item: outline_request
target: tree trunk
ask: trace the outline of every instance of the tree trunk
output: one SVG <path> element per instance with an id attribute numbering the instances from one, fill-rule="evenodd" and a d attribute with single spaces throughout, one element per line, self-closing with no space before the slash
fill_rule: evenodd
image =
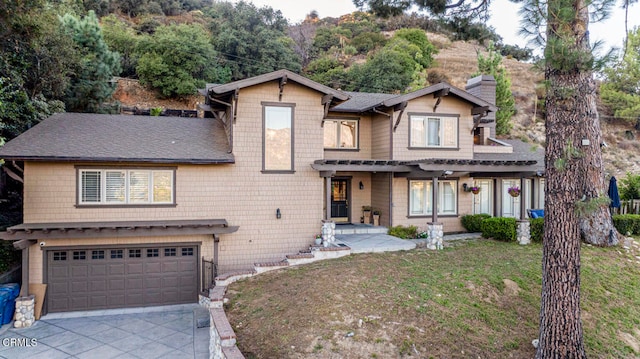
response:
<path id="1" fill-rule="evenodd" d="M 580 230 L 581 216 L 585 211 L 583 205 L 594 191 L 591 183 L 602 169 L 593 169 L 593 151 L 601 151 L 594 125 L 597 120 L 597 112 L 595 106 L 595 88 L 591 70 L 592 57 L 589 51 L 587 30 L 588 26 L 588 16 L 587 7 L 583 0 L 566 1 L 550 0 L 548 4 L 547 25 L 547 44 L 545 51 L 547 89 L 546 102 L 547 111 L 545 168 L 546 182 L 542 270 L 542 287 L 539 343 L 535 358 L 586 358 L 580 312 Z M 575 11 L 573 18 L 566 20 L 567 11 Z M 562 14 L 563 18 L 558 18 L 556 14 Z M 596 184 L 604 180 L 598 178 Z"/>
<path id="2" fill-rule="evenodd" d="M 578 91 L 584 98 L 586 108 L 583 139 L 587 139 L 591 145 L 579 147 L 582 153 L 581 161 L 584 171 L 585 187 L 584 191 L 585 201 L 601 198 L 608 199 L 604 175 L 604 167 L 600 143 L 603 143 L 596 103 L 597 95 L 595 89 L 595 84 L 590 71 L 587 80 L 589 84 L 585 84 L 584 91 Z M 614 226 L 607 202 L 599 201 L 597 205 L 581 212 L 579 220 L 581 237 L 584 242 L 598 246 L 612 246 L 618 244 L 618 233 Z"/>

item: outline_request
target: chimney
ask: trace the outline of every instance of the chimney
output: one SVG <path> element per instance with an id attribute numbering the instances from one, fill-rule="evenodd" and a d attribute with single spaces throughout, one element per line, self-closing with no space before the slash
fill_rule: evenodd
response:
<path id="1" fill-rule="evenodd" d="M 469 93 L 477 97 L 494 105 L 496 104 L 496 81 L 492 75 L 480 75 L 468 80 L 465 89 Z M 482 124 L 481 127 L 488 128 L 490 129 L 490 135 L 488 136 L 495 138 L 496 134 L 496 116 L 495 112 L 489 112 L 488 116 L 484 119 L 491 120 L 491 123 Z"/>

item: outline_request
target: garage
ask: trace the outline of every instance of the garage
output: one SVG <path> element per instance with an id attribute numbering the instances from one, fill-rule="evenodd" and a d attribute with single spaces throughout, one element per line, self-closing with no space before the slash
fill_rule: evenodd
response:
<path id="1" fill-rule="evenodd" d="M 194 244 L 177 244 L 172 244 L 97 248 L 83 247 L 52 249 L 46 251 L 47 312 L 58 312 L 165 305 L 197 302 L 199 246 Z"/>

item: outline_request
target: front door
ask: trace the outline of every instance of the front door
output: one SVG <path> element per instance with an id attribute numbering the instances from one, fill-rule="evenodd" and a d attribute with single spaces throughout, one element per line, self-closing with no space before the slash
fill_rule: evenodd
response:
<path id="1" fill-rule="evenodd" d="M 345 179 L 335 178 L 331 180 L 331 219 L 337 223 L 348 223 L 350 214 L 349 207 L 349 197 L 350 179 Z"/>

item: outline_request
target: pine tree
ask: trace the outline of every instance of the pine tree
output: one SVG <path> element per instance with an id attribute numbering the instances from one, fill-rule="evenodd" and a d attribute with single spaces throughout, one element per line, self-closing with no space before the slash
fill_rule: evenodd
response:
<path id="1" fill-rule="evenodd" d="M 65 30 L 73 39 L 82 59 L 75 70 L 75 74 L 71 78 L 71 83 L 64 99 L 68 111 L 76 112 L 97 112 L 104 111 L 104 104 L 111 96 L 115 89 L 114 77 L 121 73 L 119 53 L 110 51 L 104 39 L 96 16 L 93 11 L 89 11 L 88 15 L 81 19 L 71 14 L 66 14 L 60 19 Z"/>
<path id="2" fill-rule="evenodd" d="M 474 74 L 473 77 L 483 74 L 488 74 L 493 76 L 496 81 L 496 105 L 498 108 L 496 115 L 496 135 L 505 135 L 509 133 L 513 125 L 511 121 L 512 116 L 516 113 L 515 99 L 511 90 L 511 80 L 508 75 L 506 69 L 502 63 L 502 56 L 496 51 L 493 42 L 488 47 L 488 54 L 485 58 L 479 51 L 477 55 L 478 63 L 478 73 Z"/>

